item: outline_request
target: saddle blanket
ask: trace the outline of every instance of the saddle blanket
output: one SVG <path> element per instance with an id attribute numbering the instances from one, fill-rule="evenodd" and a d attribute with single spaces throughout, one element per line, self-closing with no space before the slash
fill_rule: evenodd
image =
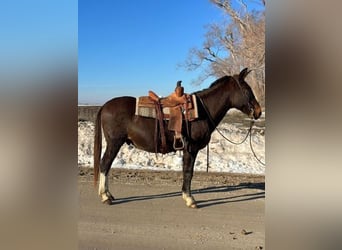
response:
<path id="1" fill-rule="evenodd" d="M 156 116 L 155 103 L 147 96 L 144 96 L 136 98 L 136 108 L 135 115 L 141 116 L 145 117 L 156 118 Z M 187 118 L 190 122 L 191 121 L 195 119 L 198 118 L 198 111 L 196 97 L 195 95 L 190 95 L 190 99 L 191 101 L 187 103 L 188 107 L 188 113 Z M 163 109 L 164 119 L 169 120 L 170 118 L 170 107 L 163 107 Z"/>

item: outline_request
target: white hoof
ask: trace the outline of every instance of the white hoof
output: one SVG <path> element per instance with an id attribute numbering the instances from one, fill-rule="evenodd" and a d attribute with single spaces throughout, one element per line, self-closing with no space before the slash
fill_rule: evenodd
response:
<path id="1" fill-rule="evenodd" d="M 188 196 L 186 193 L 182 193 L 182 197 L 184 201 L 185 200 L 187 208 L 188 207 L 193 208 L 197 208 L 196 202 L 192 196 Z"/>
<path id="2" fill-rule="evenodd" d="M 102 203 L 110 203 L 114 201 L 115 200 L 111 193 L 108 191 L 105 192 L 100 194 L 101 199 Z"/>

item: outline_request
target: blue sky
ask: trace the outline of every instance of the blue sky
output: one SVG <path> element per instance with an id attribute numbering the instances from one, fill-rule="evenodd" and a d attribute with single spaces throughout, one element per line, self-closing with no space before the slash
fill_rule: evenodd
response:
<path id="1" fill-rule="evenodd" d="M 102 104 L 112 98 L 125 95 L 136 96 L 146 95 L 149 89 L 162 96 L 166 96 L 173 91 L 178 80 L 182 80 L 186 92 L 190 93 L 208 87 L 214 79 L 208 79 L 199 86 L 195 86 L 190 83 L 200 75 L 199 71 L 190 72 L 178 66 L 185 61 L 191 48 L 196 47 L 201 48 L 205 37 L 206 25 L 224 20 L 224 13 L 208 0 L 129 0 L 125 1 L 113 0 L 80 0 L 78 4 L 78 67 L 79 71 L 78 96 L 78 103 Z M 249 6 L 257 9 L 259 5 L 252 2 Z"/>
<path id="2" fill-rule="evenodd" d="M 182 79 L 186 92 L 192 92 L 206 87 L 210 84 L 211 80 L 199 86 L 194 86 L 189 83 L 198 76 L 200 72 L 189 72 L 177 65 L 184 62 L 187 57 L 189 49 L 193 47 L 200 47 L 203 42 L 205 33 L 205 25 L 221 20 L 223 13 L 207 0 L 145 0 L 115 1 L 111 0 L 93 1 L 87 1 L 81 0 L 79 4 L 78 36 L 79 46 L 78 54 L 79 80 L 79 103 L 102 104 L 113 97 L 125 95 L 137 96 L 146 95 L 149 90 L 153 90 L 160 95 L 167 96 L 174 88 L 177 81 Z"/>
<path id="3" fill-rule="evenodd" d="M 78 4 L 76 0 L 60 0 L 56 1 L 46 0 L 32 0 L 28 1 L 18 0 L 2 0 L 0 6 L 0 56 L 0 75 L 7 75 L 15 78 L 19 75 L 24 76 L 25 80 L 29 79 L 28 75 L 41 73 L 48 69 L 52 71 L 56 69 L 56 64 L 64 64 L 70 60 L 70 64 L 77 65 L 77 50 L 78 36 L 77 32 L 78 26 L 77 20 Z"/>

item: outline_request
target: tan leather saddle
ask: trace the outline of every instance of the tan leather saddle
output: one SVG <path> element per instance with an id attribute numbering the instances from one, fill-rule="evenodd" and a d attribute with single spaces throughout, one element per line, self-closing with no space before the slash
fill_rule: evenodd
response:
<path id="1" fill-rule="evenodd" d="M 169 120 L 167 129 L 174 132 L 174 137 L 173 148 L 176 150 L 180 150 L 184 148 L 184 142 L 182 132 L 182 124 L 184 119 L 187 122 L 198 118 L 197 106 L 195 102 L 196 99 L 194 95 L 189 95 L 184 93 L 184 89 L 181 85 L 181 81 L 178 81 L 174 92 L 167 97 L 161 98 L 152 91 L 148 91 L 148 96 L 144 97 L 139 97 L 137 100 L 136 114 L 148 117 L 152 117 L 156 118 L 156 128 L 155 135 L 156 153 L 157 151 L 159 137 L 161 141 L 161 152 L 166 152 L 166 141 L 164 124 L 164 120 Z"/>
<path id="2" fill-rule="evenodd" d="M 166 145 L 165 132 L 163 124 L 164 117 L 163 108 L 168 107 L 169 109 L 169 117 L 168 130 L 175 132 L 174 137 L 173 148 L 176 150 L 182 150 L 184 147 L 184 141 L 181 132 L 182 129 L 183 113 L 185 113 L 187 108 L 187 95 L 184 94 L 184 89 L 181 85 L 181 81 L 178 81 L 176 86 L 175 91 L 168 96 L 164 98 L 159 98 L 153 91 L 149 91 L 148 95 L 151 100 L 155 103 L 157 116 L 155 117 L 159 122 L 160 132 L 162 144 L 162 151 L 166 150 Z"/>
<path id="3" fill-rule="evenodd" d="M 149 98 L 155 102 L 157 113 L 157 118 L 160 122 L 164 119 L 163 108 L 168 107 L 170 111 L 169 115 L 169 119 L 168 128 L 170 131 L 174 131 L 175 135 L 174 134 L 174 139 L 173 148 L 176 150 L 182 150 L 184 147 L 184 141 L 181 132 L 182 129 L 183 113 L 187 113 L 187 104 L 189 96 L 184 93 L 184 89 L 181 85 L 181 81 L 178 81 L 176 86 L 175 91 L 168 96 L 164 98 L 159 98 L 153 91 L 149 91 Z M 161 133 L 162 138 L 164 133 L 162 126 L 160 126 Z M 162 149 L 163 147 L 163 137 L 162 139 Z"/>

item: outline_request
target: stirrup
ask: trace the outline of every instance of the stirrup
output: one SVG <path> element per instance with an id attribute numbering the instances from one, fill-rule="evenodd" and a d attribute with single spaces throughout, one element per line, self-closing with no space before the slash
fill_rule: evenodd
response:
<path id="1" fill-rule="evenodd" d="M 182 136 L 178 137 L 174 136 L 173 148 L 177 151 L 178 150 L 182 150 L 184 147 L 184 141 Z M 178 147 L 176 147 L 176 142 L 178 139 L 181 143 L 182 144 Z"/>

